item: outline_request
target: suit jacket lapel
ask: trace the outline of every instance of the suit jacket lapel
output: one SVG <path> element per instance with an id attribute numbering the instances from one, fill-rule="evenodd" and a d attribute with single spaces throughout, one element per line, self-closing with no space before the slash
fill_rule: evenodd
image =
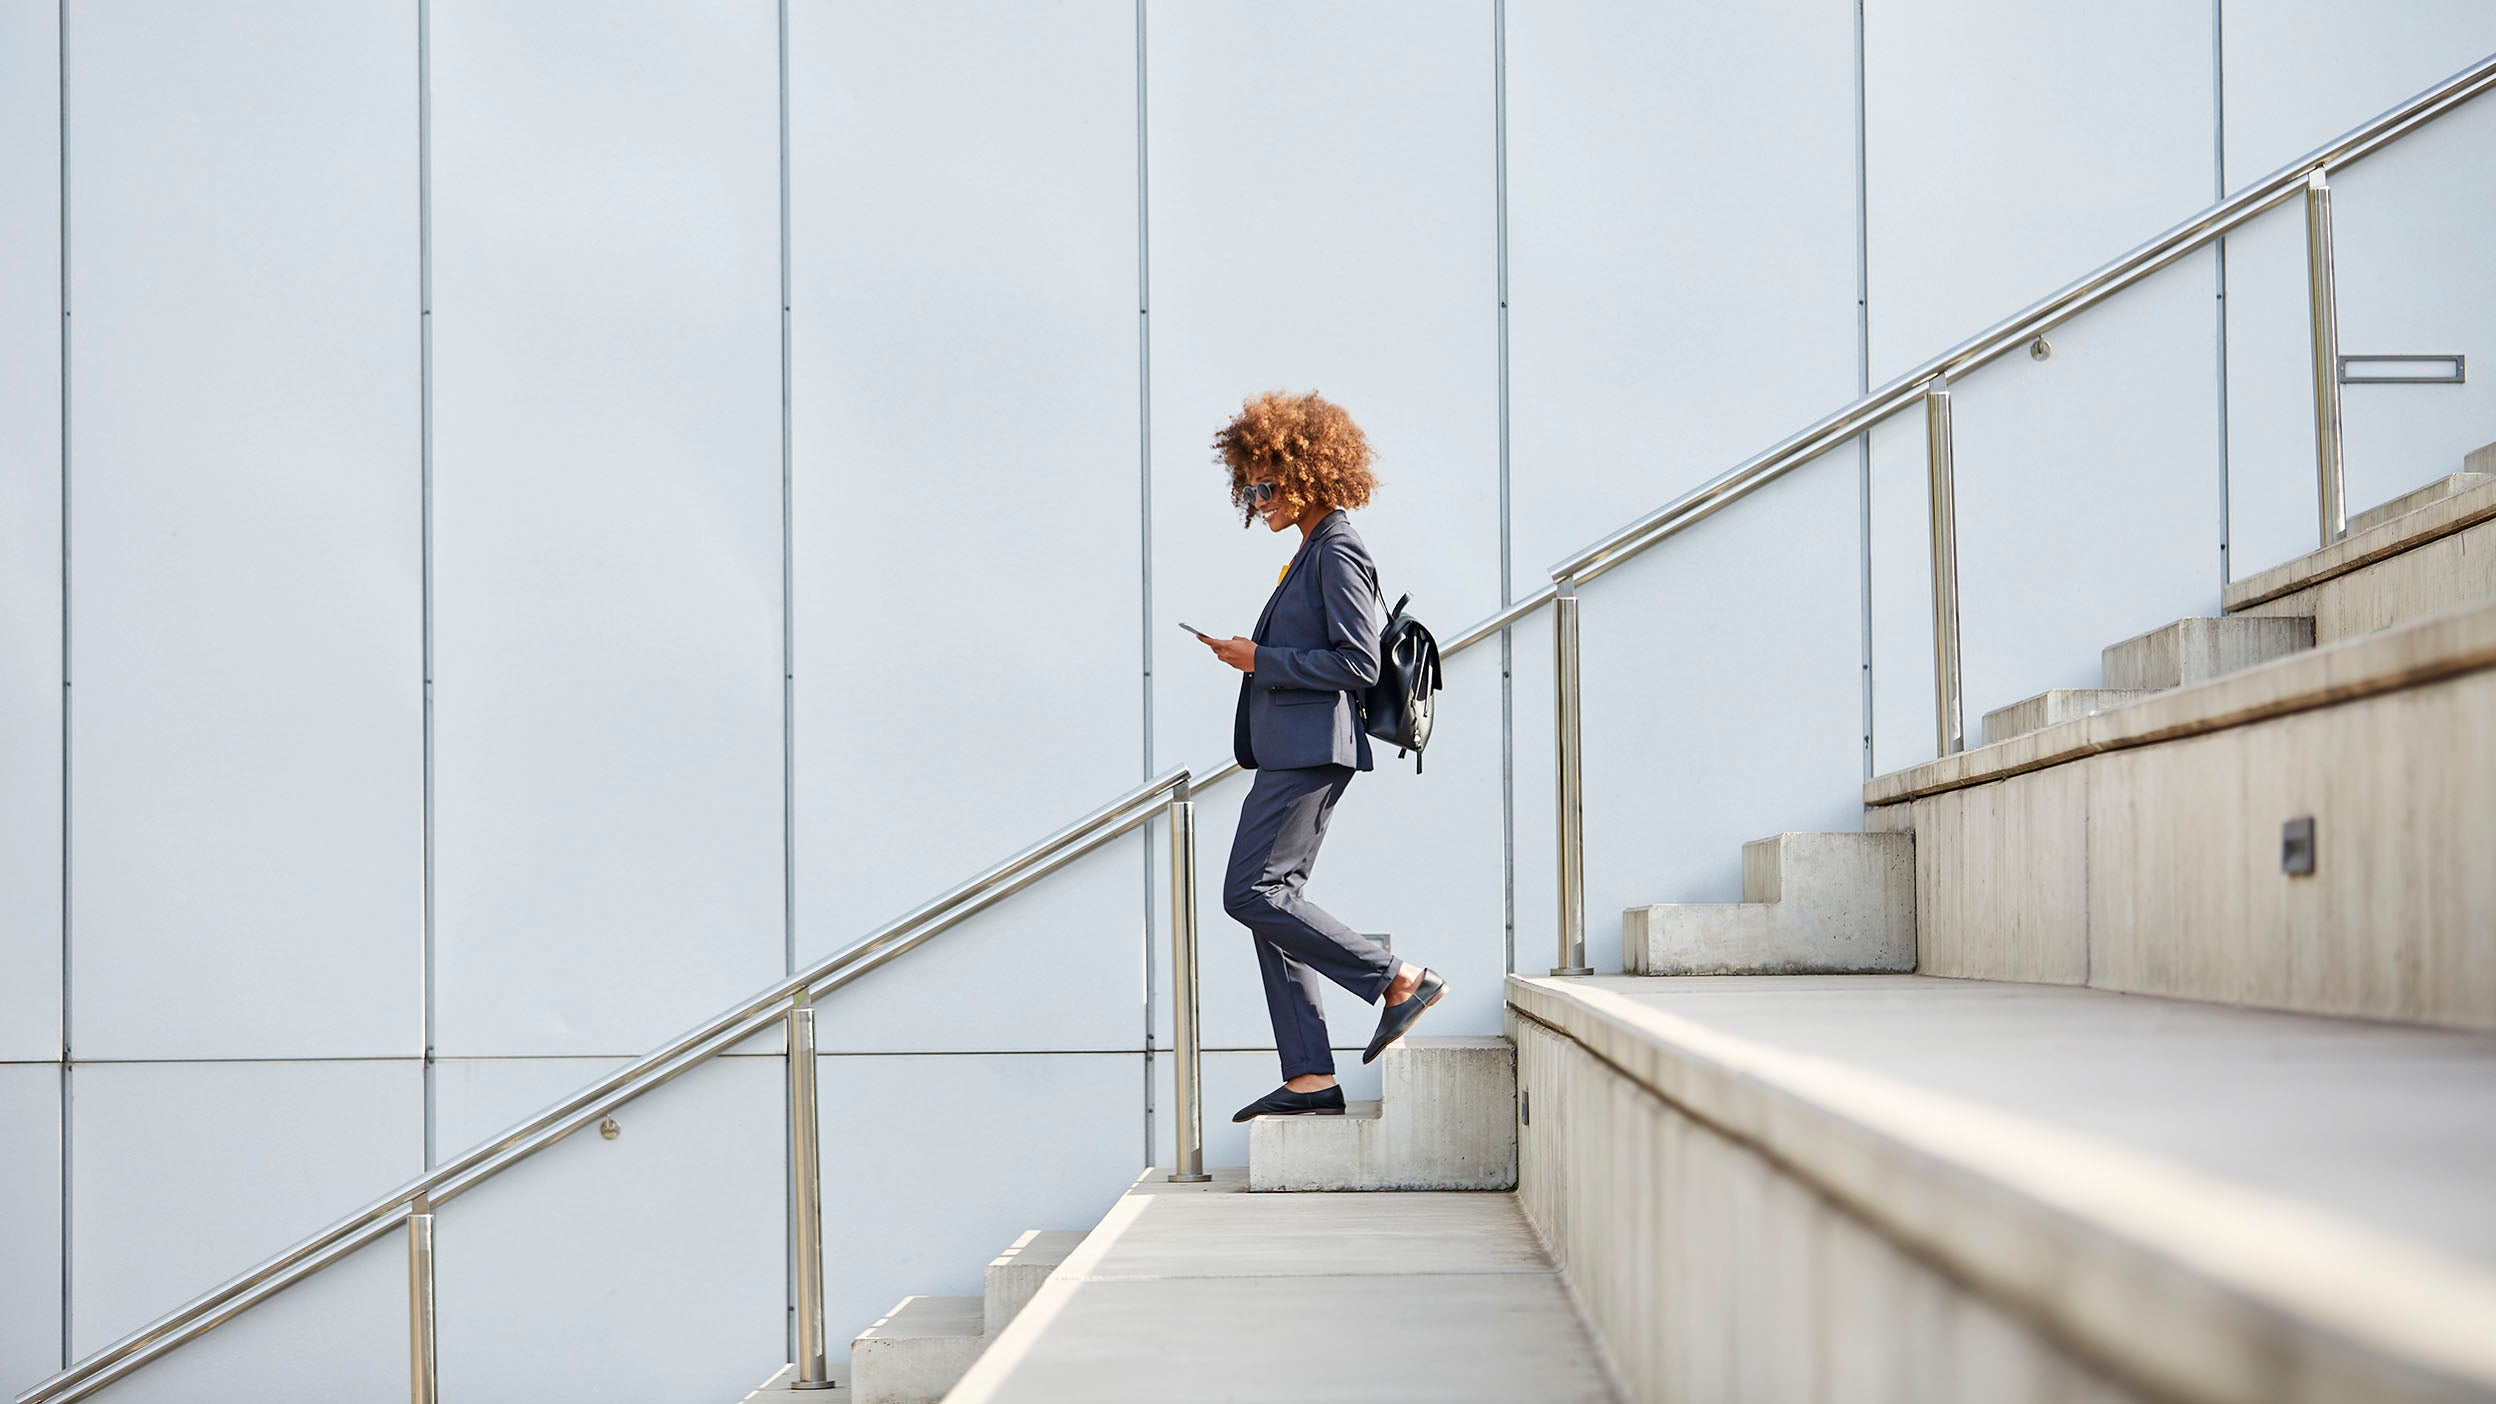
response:
<path id="1" fill-rule="evenodd" d="M 1263 643 L 1266 629 L 1285 589 L 1297 578 L 1304 563 L 1322 540 L 1348 519 L 1340 507 L 1329 512 L 1307 538 L 1271 594 L 1252 631 L 1251 639 Z"/>

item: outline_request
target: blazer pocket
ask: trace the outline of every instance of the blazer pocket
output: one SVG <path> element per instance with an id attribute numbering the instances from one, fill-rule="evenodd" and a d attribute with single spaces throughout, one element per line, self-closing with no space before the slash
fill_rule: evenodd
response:
<path id="1" fill-rule="evenodd" d="M 1338 691 L 1285 688 L 1272 690 L 1271 699 L 1276 705 L 1310 705 L 1331 702 L 1341 695 Z"/>

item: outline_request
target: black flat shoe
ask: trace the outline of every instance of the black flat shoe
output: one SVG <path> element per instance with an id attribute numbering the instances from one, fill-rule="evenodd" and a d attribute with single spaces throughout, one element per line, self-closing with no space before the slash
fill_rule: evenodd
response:
<path id="1" fill-rule="evenodd" d="M 1281 1087 L 1241 1109 L 1231 1118 L 1235 1122 L 1246 1122 L 1261 1116 L 1278 1115 L 1341 1115 L 1345 1113 L 1346 1103 L 1340 1084 L 1311 1092 L 1298 1092 Z"/>
<path id="2" fill-rule="evenodd" d="M 1378 1026 L 1362 1057 L 1363 1064 L 1371 1063 L 1389 1046 L 1402 1037 L 1428 1008 L 1443 998 L 1447 987 L 1443 978 L 1425 967 L 1413 994 L 1403 1002 L 1386 1006 L 1382 1011 Z"/>

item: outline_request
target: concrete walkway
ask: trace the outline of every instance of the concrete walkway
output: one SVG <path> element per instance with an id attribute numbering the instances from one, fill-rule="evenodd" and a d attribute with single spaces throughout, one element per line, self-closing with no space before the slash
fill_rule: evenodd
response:
<path id="1" fill-rule="evenodd" d="M 1244 1170 L 1224 1170 L 1211 1185 L 1179 1186 L 1148 1170 L 948 1396 L 949 1404 L 1163 1404 L 1170 1400 L 1358 1404 L 1461 1400 L 1605 1401 L 1616 1399 L 1585 1327 L 1510 1193 L 1247 1193 Z"/>
<path id="2" fill-rule="evenodd" d="M 1591 976 L 1555 985 L 1600 989 L 1708 1028 L 2005 1112 L 2303 1204 L 2478 1265 L 2496 1265 L 2496 1036 L 2213 1005 L 2073 987 L 1907 976 L 1728 977 L 1673 979 Z"/>

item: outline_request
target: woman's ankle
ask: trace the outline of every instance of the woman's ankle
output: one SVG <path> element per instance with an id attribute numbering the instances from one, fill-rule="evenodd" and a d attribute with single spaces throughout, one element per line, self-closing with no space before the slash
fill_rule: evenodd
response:
<path id="1" fill-rule="evenodd" d="M 1285 1080 L 1284 1086 L 1287 1090 L 1304 1093 L 1327 1089 L 1337 1084 L 1332 1074 L 1303 1074 Z"/>

